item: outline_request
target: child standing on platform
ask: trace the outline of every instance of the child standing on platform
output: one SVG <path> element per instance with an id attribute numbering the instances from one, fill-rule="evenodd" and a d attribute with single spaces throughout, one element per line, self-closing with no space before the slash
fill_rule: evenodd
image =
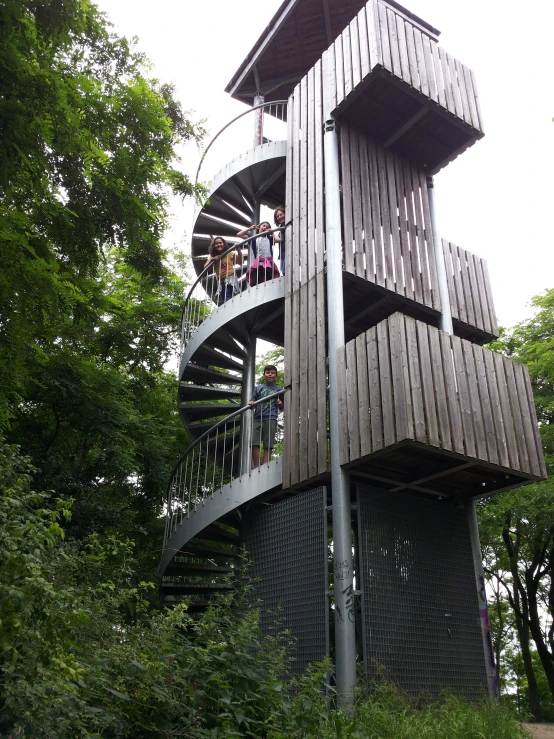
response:
<path id="1" fill-rule="evenodd" d="M 257 468 L 260 464 L 260 447 L 263 443 L 264 450 L 263 455 L 263 464 L 268 463 L 271 458 L 272 449 L 275 445 L 278 413 L 282 408 L 282 399 L 278 397 L 258 404 L 255 408 L 253 414 L 252 447 L 252 456 L 253 468 Z M 264 383 L 256 386 L 249 402 L 250 406 L 256 401 L 273 395 L 284 389 L 276 385 L 277 371 L 276 367 L 268 364 L 264 369 Z"/>
<path id="2" fill-rule="evenodd" d="M 257 232 L 258 236 L 252 240 L 252 248 L 254 256 L 254 261 L 252 265 L 246 273 L 246 280 L 251 287 L 279 276 L 279 271 L 273 259 L 273 235 L 265 232 L 271 231 L 271 225 L 268 221 L 255 225 L 251 225 L 248 229 L 238 232 L 237 236 L 241 239 L 246 239 L 249 235 L 249 231 Z"/>
<path id="3" fill-rule="evenodd" d="M 225 256 L 221 256 L 230 248 L 222 237 L 215 237 L 209 247 L 209 257 L 204 266 L 205 269 L 211 262 L 215 262 L 215 273 L 217 280 L 217 288 L 215 296 L 215 301 L 219 307 L 240 292 L 240 288 L 235 270 L 235 264 L 237 260 L 239 264 L 242 262 L 242 253 L 240 247 L 233 251 L 229 251 Z"/>
<path id="4" fill-rule="evenodd" d="M 279 243 L 279 254 L 281 275 L 285 276 L 285 247 L 284 232 L 276 232 L 274 236 L 275 243 Z M 284 206 L 278 206 L 274 211 L 274 222 L 277 227 L 285 225 L 285 210 Z"/>

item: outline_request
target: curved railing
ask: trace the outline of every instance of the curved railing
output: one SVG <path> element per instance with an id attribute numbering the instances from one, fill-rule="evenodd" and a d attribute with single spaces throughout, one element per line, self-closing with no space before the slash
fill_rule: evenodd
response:
<path id="1" fill-rule="evenodd" d="M 234 123 L 245 116 L 256 111 L 263 111 L 267 109 L 268 114 L 281 121 L 287 121 L 287 110 L 288 100 L 277 100 L 279 101 L 267 102 L 251 107 L 231 120 L 222 128 L 218 132 L 211 140 L 203 153 L 198 166 L 195 178 L 195 185 L 198 184 L 199 175 L 207 155 L 211 148 L 223 133 Z"/>
<path id="2" fill-rule="evenodd" d="M 282 398 L 287 390 L 281 390 L 243 407 L 216 423 L 189 446 L 174 468 L 168 488 L 164 548 L 168 540 L 185 518 L 202 505 L 219 490 L 236 479 L 269 462 L 271 457 L 281 456 L 283 432 L 282 427 L 282 414 L 278 413 L 277 425 L 274 445 L 267 455 L 262 449 L 264 445 L 263 430 L 255 431 L 252 427 L 254 409 L 261 404 L 276 404 L 282 410 Z M 259 464 L 255 465 L 253 458 L 256 453 L 256 446 Z"/>
<path id="3" fill-rule="evenodd" d="M 212 311 L 216 307 L 223 305 L 227 296 L 221 292 L 227 289 L 227 285 L 222 285 L 217 273 L 217 261 L 212 261 L 202 271 L 192 285 L 185 300 L 181 321 L 181 356 L 192 335 L 198 327 Z M 248 275 L 249 265 L 253 264 L 253 256 L 251 242 L 260 234 L 256 234 L 230 247 L 220 255 L 219 262 L 233 251 L 240 250 L 239 264 L 234 264 L 234 281 L 236 286 L 235 291 L 228 299 L 241 292 L 249 286 Z M 285 231 L 290 222 L 282 226 L 263 232 L 267 234 Z M 281 276 L 276 266 L 276 272 L 272 273 L 274 277 Z M 259 276 L 255 274 L 252 281 L 257 283 Z"/>

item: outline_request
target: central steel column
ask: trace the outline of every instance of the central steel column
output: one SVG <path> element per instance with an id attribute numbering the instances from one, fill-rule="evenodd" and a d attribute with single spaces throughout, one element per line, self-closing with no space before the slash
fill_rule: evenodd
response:
<path id="1" fill-rule="evenodd" d="M 253 146 L 255 147 L 263 144 L 263 125 L 264 109 L 260 108 L 254 112 L 255 119 L 254 128 L 254 139 Z M 265 101 L 264 96 L 260 94 L 255 94 L 253 106 L 262 105 Z"/>
<path id="2" fill-rule="evenodd" d="M 326 267 L 329 368 L 329 404 L 333 536 L 333 556 L 335 619 L 336 686 L 339 705 L 347 706 L 351 703 L 356 682 L 356 655 L 351 510 L 349 478 L 348 473 L 340 466 L 339 441 L 339 404 L 344 401 L 338 394 L 338 371 L 337 350 L 345 345 L 342 270 L 342 251 L 338 138 L 336 121 L 328 114 L 325 121 L 324 146 Z"/>
<path id="3" fill-rule="evenodd" d="M 479 608 L 482 638 L 485 657 L 488 689 L 491 698 L 498 698 L 499 690 L 493 650 L 483 568 L 475 503 L 472 498 L 467 505 L 468 522 Z M 434 245 L 435 261 L 438 285 L 442 311 L 439 325 L 442 330 L 452 335 L 454 334 L 444 255 L 442 243 L 437 225 L 433 178 L 428 176 L 427 183 L 429 203 Z"/>

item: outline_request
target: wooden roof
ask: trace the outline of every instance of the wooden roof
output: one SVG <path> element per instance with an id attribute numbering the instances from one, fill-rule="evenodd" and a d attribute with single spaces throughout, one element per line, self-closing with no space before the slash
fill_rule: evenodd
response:
<path id="1" fill-rule="evenodd" d="M 285 0 L 224 90 L 234 97 L 251 103 L 256 92 L 264 94 L 267 102 L 288 98 L 296 85 L 318 60 L 324 52 L 350 22 L 365 4 L 366 0 Z M 386 0 L 389 5 L 419 26 L 420 30 L 436 40 L 440 32 L 393 0 Z"/>

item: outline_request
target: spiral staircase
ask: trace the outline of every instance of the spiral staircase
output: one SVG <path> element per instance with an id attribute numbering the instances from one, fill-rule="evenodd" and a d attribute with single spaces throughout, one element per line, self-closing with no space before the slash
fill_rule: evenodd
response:
<path id="1" fill-rule="evenodd" d="M 241 507 L 268 493 L 279 490 L 281 482 L 280 458 L 253 470 L 245 467 L 245 459 L 250 459 L 250 449 L 244 451 L 243 422 L 245 413 L 236 413 L 248 403 L 254 381 L 255 339 L 260 338 L 277 345 L 283 345 L 284 317 L 284 278 L 277 278 L 254 287 L 246 285 L 245 274 L 252 257 L 248 244 L 242 245 L 242 258 L 235 266 L 240 292 L 218 308 L 214 300 L 215 274 L 204 269 L 212 236 L 222 236 L 230 245 L 240 243 L 236 234 L 258 220 L 260 205 L 275 207 L 285 200 L 285 141 L 276 141 L 255 147 L 229 163 L 215 176 L 206 203 L 195 212 L 191 246 L 193 265 L 198 277 L 189 294 L 184 308 L 178 394 L 178 408 L 183 423 L 193 443 L 175 468 L 168 494 L 168 521 L 159 573 L 161 577 L 161 600 L 169 608 L 186 596 L 190 612 L 204 611 L 212 596 L 232 588 L 227 579 L 240 555 Z M 175 501 L 176 490 L 181 497 L 180 503 Z M 205 483 L 210 474 L 213 482 Z"/>

